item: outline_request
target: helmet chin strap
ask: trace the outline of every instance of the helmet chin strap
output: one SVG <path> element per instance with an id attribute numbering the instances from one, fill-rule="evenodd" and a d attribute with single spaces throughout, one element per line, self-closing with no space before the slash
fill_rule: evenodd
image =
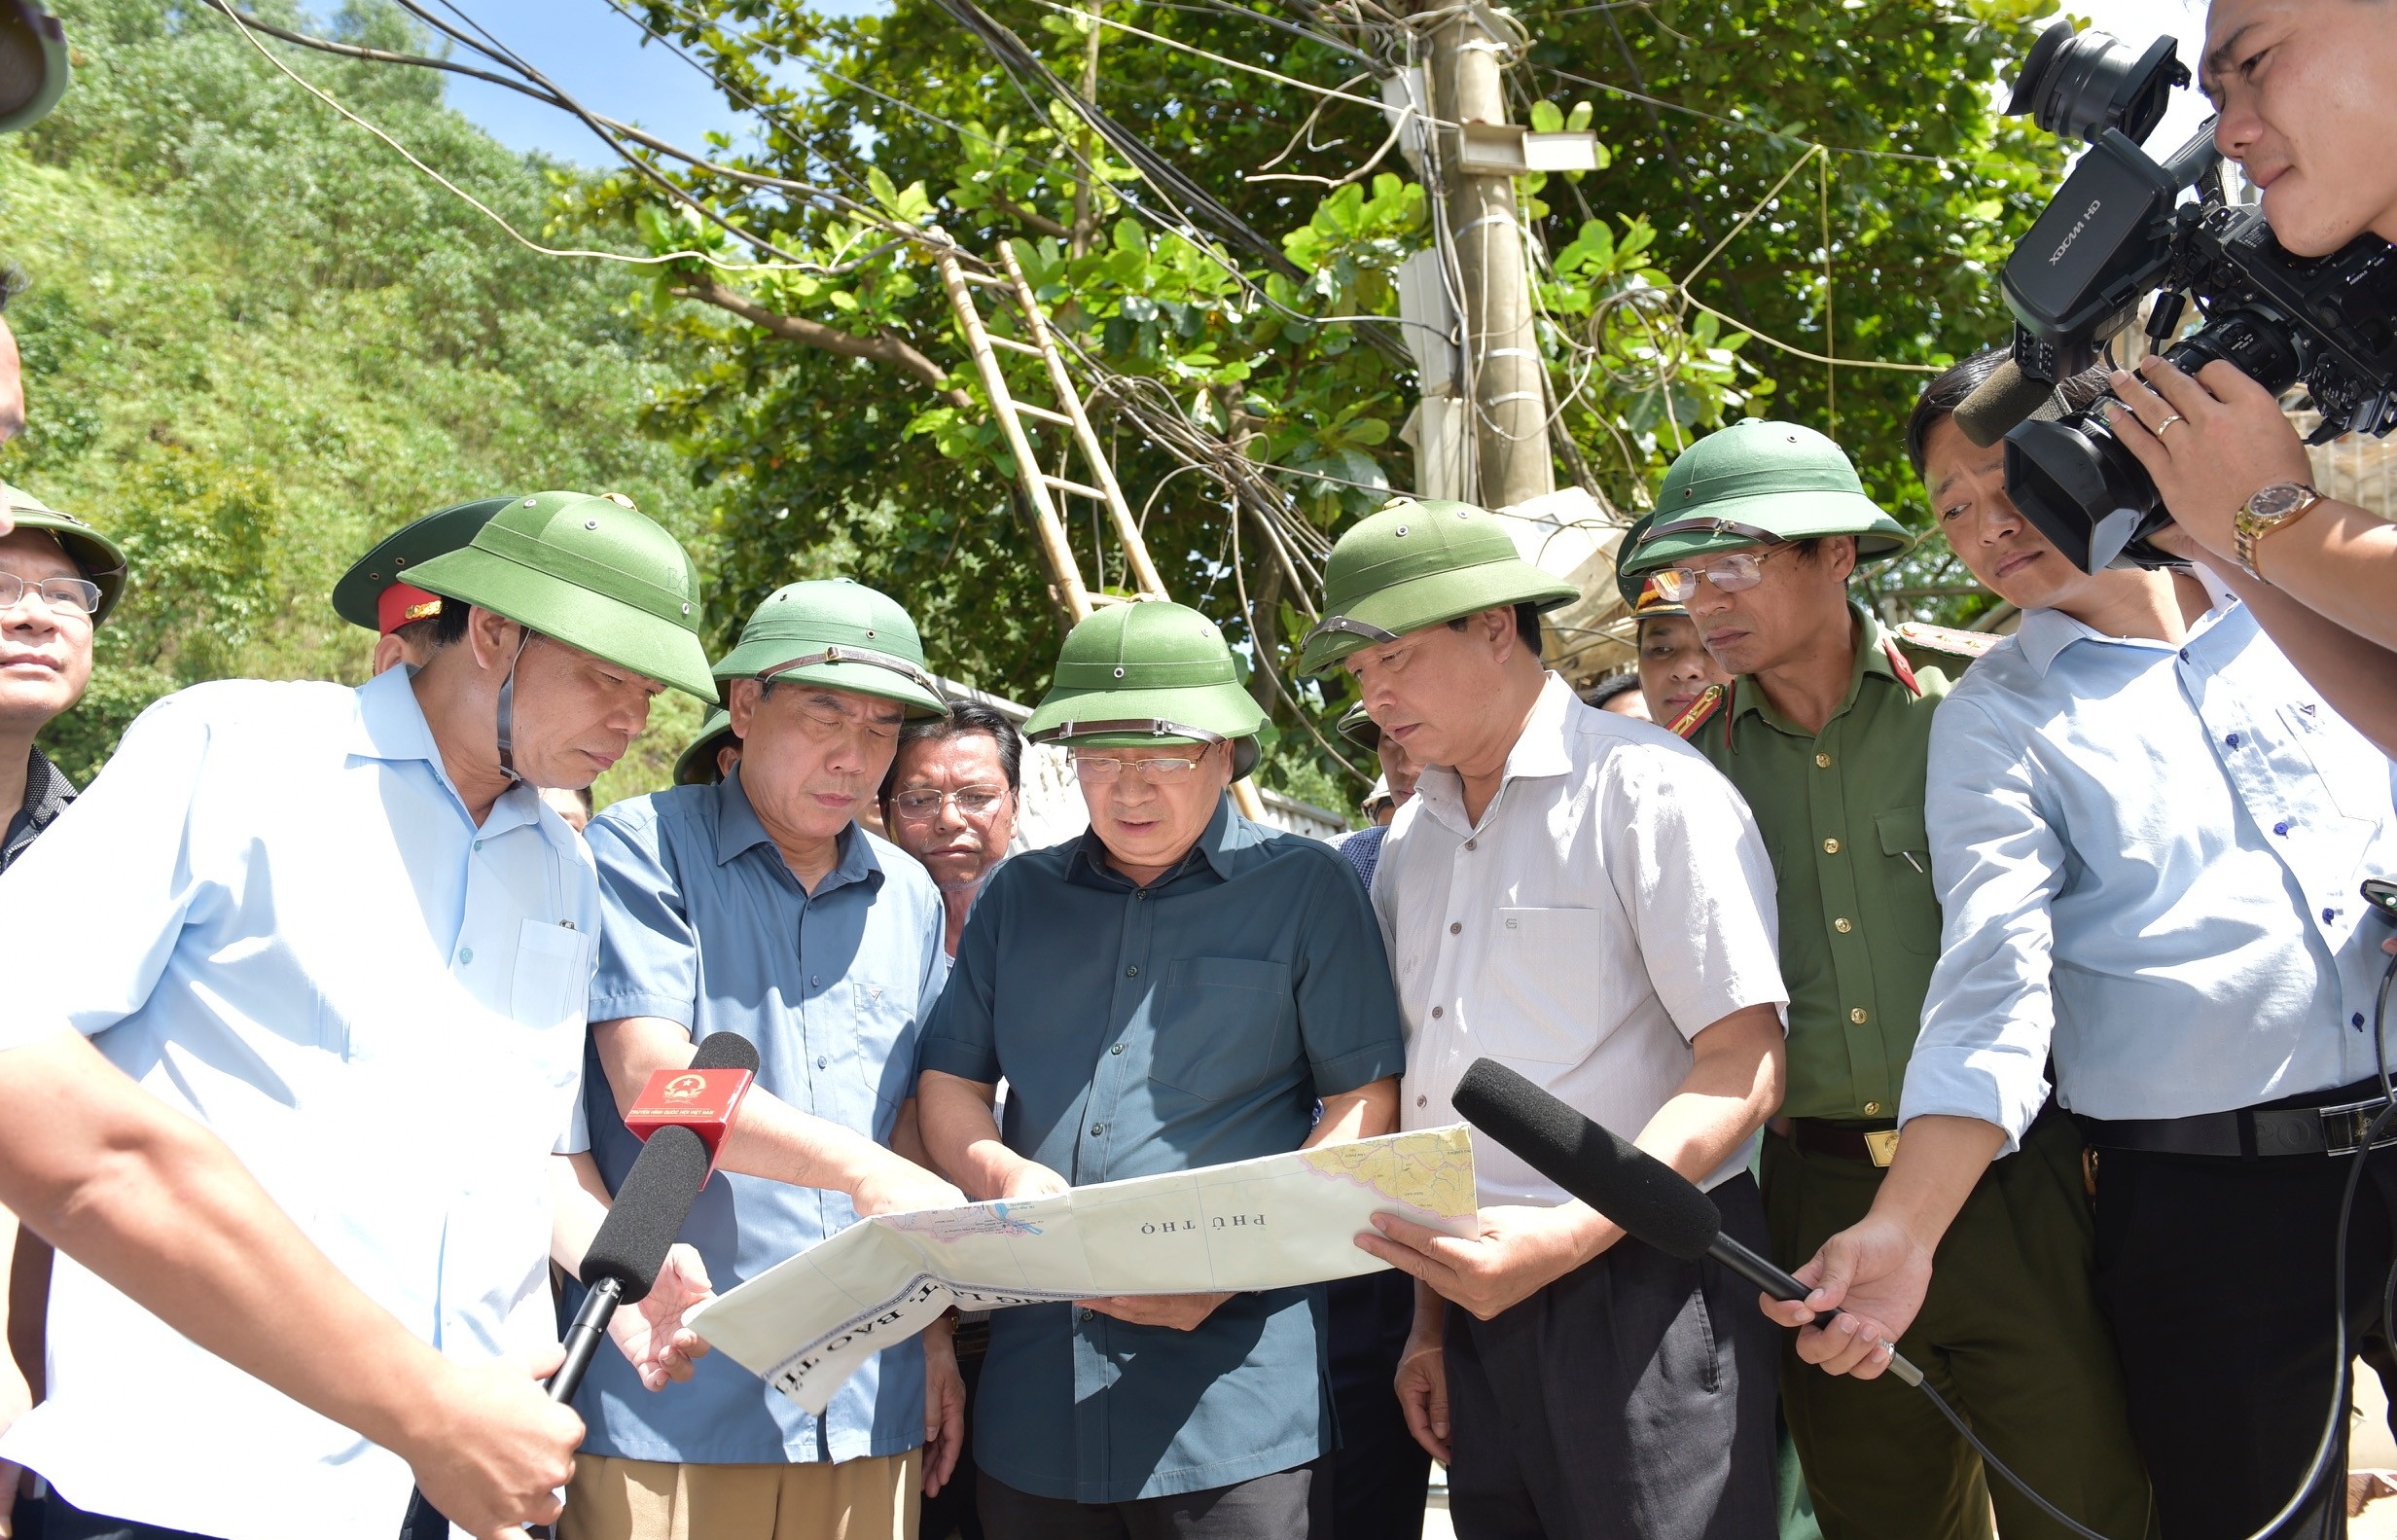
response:
<path id="1" fill-rule="evenodd" d="M 516 672 L 524 651 L 533 635 L 529 628 L 520 627 L 519 644 L 511 659 L 507 674 L 498 693 L 496 708 L 496 742 L 499 767 L 513 784 L 520 784 L 523 778 L 513 764 L 513 714 Z"/>

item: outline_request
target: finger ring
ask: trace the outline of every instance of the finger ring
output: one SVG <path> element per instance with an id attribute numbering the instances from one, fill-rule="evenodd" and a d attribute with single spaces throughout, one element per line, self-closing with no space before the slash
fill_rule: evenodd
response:
<path id="1" fill-rule="evenodd" d="M 2169 427 L 2185 421 L 2185 417 L 2178 413 L 2174 413 L 2169 415 L 2157 425 L 2153 432 L 2160 439 Z"/>

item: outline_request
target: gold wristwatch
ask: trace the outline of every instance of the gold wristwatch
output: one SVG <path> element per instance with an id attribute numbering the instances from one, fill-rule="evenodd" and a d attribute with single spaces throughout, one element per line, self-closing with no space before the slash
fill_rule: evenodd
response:
<path id="1" fill-rule="evenodd" d="M 2264 536 L 2295 520 L 2323 499 L 2321 494 L 2308 483 L 2287 482 L 2269 484 L 2258 490 L 2238 509 L 2234 519 L 2235 555 L 2241 566 L 2252 576 L 2262 580 L 2256 566 L 2256 546 Z"/>

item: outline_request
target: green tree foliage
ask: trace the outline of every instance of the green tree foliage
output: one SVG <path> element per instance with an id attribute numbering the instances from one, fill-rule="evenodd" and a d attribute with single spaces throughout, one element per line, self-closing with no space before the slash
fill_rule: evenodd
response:
<path id="1" fill-rule="evenodd" d="M 45 743 L 74 776 L 88 780 L 131 717 L 161 693 L 220 675 L 363 678 L 372 638 L 336 619 L 325 596 L 342 568 L 380 534 L 439 505 L 498 490 L 561 486 L 623 490 L 689 537 L 699 529 L 673 451 L 635 431 L 642 403 L 678 371 L 626 312 L 638 270 L 536 257 L 277 73 L 216 12 L 156 0 L 66 0 L 59 9 L 76 49 L 74 90 L 35 131 L 0 141 L 0 253 L 32 280 L 7 312 L 25 353 L 31 432 L 0 454 L 0 474 L 118 536 L 130 554 L 128 595 L 97 638 L 98 671 L 85 704 L 52 726 Z M 538 229 L 554 192 L 546 174 L 442 106 L 437 77 L 303 54 L 297 66 L 522 228 Z M 698 715 L 668 695 L 642 748 L 601 792 L 657 783 Z M 384 48 L 423 47 L 392 8 L 344 11 L 342 33 Z"/>
<path id="2" fill-rule="evenodd" d="M 1091 72 L 1098 104 L 1263 238 L 1262 245 L 1179 218 L 1175 189 L 1151 185 L 1040 87 L 1024 88 L 932 0 L 898 0 L 886 15 L 832 21 L 790 0 L 649 0 L 647 20 L 715 69 L 760 130 L 745 171 L 836 187 L 874 214 L 829 214 L 700 174 L 683 184 L 725 219 L 819 267 L 809 271 L 685 268 L 656 292 L 715 304 L 660 310 L 704 356 L 655 412 L 717 501 L 727 615 L 794 570 L 851 572 L 910 595 L 945 666 L 990 689 L 1036 694 L 1056 637 L 1003 450 L 924 254 L 876 223 L 938 224 L 972 254 L 1011 241 L 1059 328 L 1105 369 L 1171 398 L 1186 421 L 1238 444 L 1325 536 L 1413 479 L 1401 429 L 1414 399 L 1412 366 L 1360 319 L 1393 315 L 1396 266 L 1429 239 L 1425 196 L 1394 153 L 1362 170 L 1388 133 L 1366 52 L 1389 50 L 1392 28 L 1311 35 L 1293 22 L 1314 7 L 1108 2 L 1103 18 L 1187 45 L 1173 48 L 1051 0 L 995 0 L 985 8 L 1072 84 Z M 1815 366 L 1748 333 L 1807 352 L 1897 363 L 1936 364 L 2004 333 L 1993 267 L 2050 191 L 2058 152 L 1993 117 L 1993 97 L 2042 0 L 1953 0 L 1943 6 L 1861 7 L 1830 0 L 1657 0 L 1647 5 L 1525 7 L 1532 43 L 1510 80 L 1525 122 L 1596 131 L 1602 167 L 1520 184 L 1541 253 L 1542 340 L 1567 437 L 1560 472 L 1635 510 L 1677 449 L 1730 417 L 1774 412 L 1832 428 L 1856 449 L 1870 487 L 1894 508 L 1915 508 L 1897 431 L 1921 375 Z M 1281 738 L 1267 764 L 1284 782 L 1333 764 L 1299 723 L 1328 705 L 1308 686 L 1277 687 L 1300 618 L 1276 563 L 1217 487 L 1132 435 L 1118 436 L 1117 463 L 1169 588 L 1225 619 L 1249 647 Z M 626 173 L 575 197 L 566 221 L 629 221 L 661 251 L 698 246 L 733 265 L 757 253 Z M 912 368 L 813 348 L 766 318 L 789 317 L 924 361 Z M 1126 583 L 1107 530 L 1084 518 L 1072 530 L 1084 572 Z M 1346 90 L 1366 101 L 1331 100 L 1239 66 Z M 1818 140 L 1836 149 L 1766 197 Z"/>

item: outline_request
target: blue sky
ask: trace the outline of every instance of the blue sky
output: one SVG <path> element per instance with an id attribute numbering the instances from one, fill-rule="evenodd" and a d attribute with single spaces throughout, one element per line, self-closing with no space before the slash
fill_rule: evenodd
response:
<path id="1" fill-rule="evenodd" d="M 486 30 L 597 113 L 638 125 L 672 141 L 698 148 L 705 131 L 735 131 L 740 125 L 705 78 L 667 50 L 647 41 L 640 29 L 598 0 L 461 0 L 461 8 Z M 568 116 L 507 90 L 453 76 L 448 81 L 448 101 L 501 141 L 519 150 L 538 150 L 590 166 L 613 160 L 589 131 Z M 833 16 L 886 9 L 885 0 L 819 0 L 816 9 Z"/>

